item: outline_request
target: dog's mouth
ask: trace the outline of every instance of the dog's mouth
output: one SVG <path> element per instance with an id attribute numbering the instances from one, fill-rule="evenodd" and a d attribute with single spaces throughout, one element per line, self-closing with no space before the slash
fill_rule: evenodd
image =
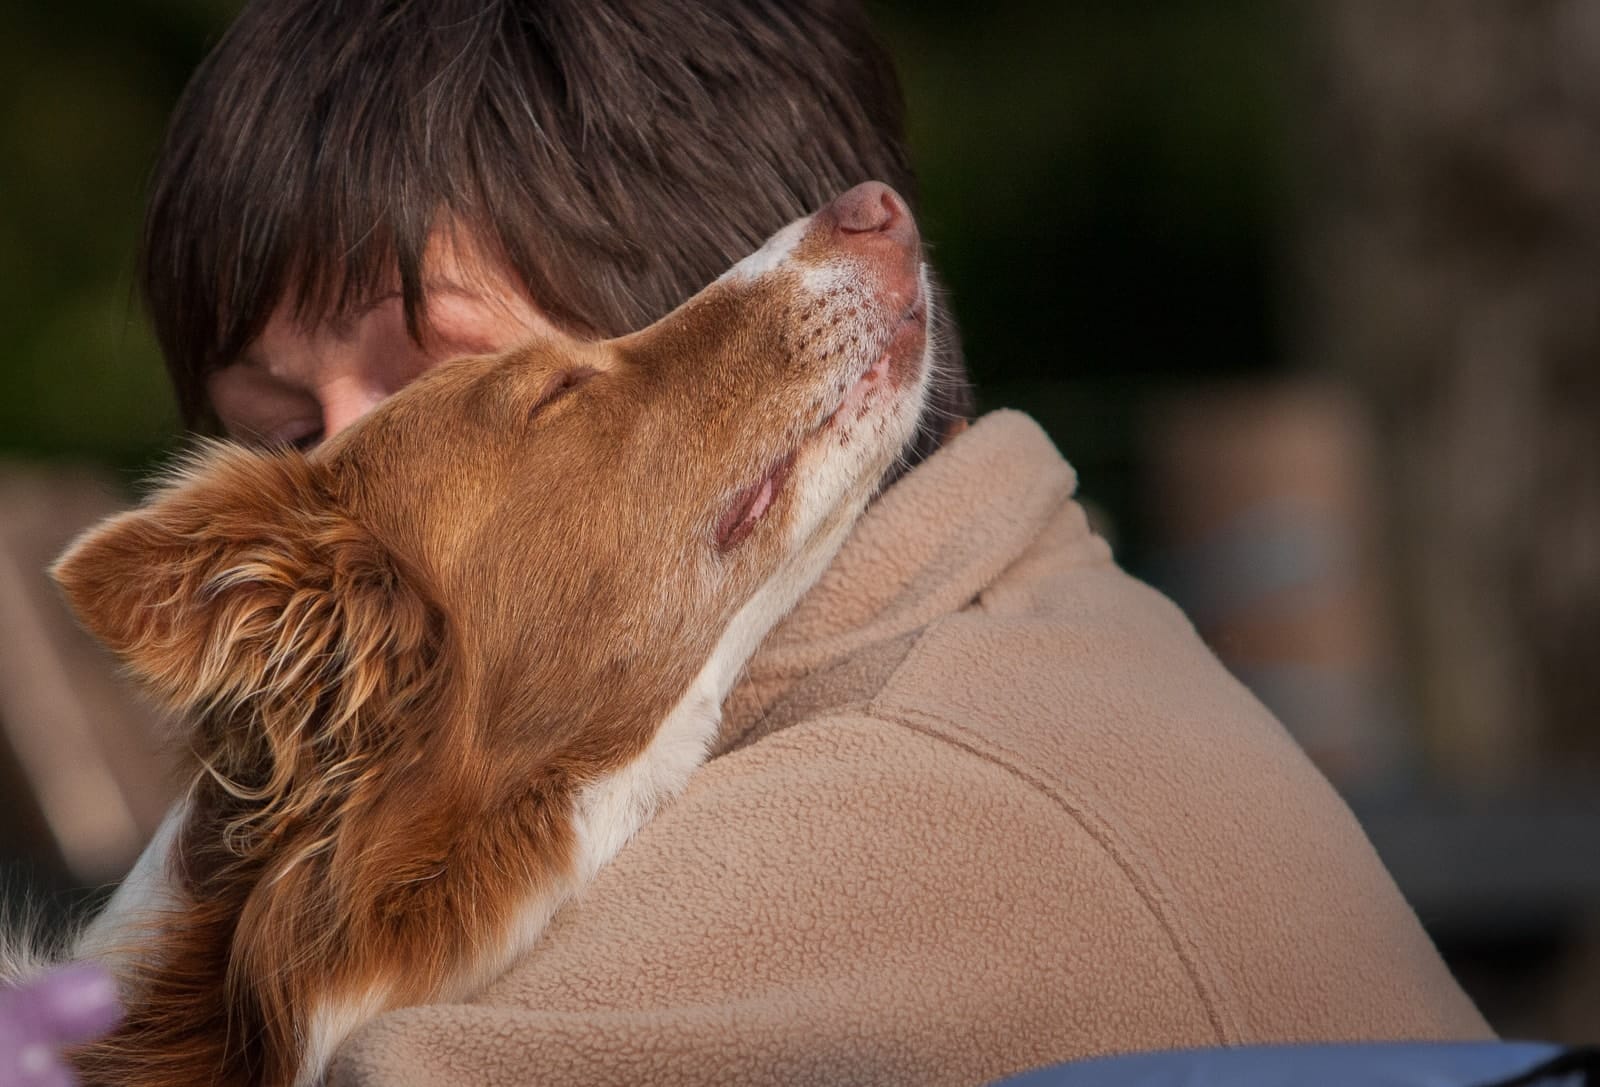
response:
<path id="1" fill-rule="evenodd" d="M 886 382 L 900 386 L 920 362 L 927 329 L 927 305 L 920 285 L 915 298 L 891 328 L 884 347 L 869 366 L 845 389 L 837 404 L 794 447 L 771 463 L 759 478 L 736 493 L 718 524 L 716 538 L 719 551 L 730 551 L 744 541 L 773 507 L 789 479 L 800 450 L 819 435 L 864 414 L 874 389 Z"/>
<path id="2" fill-rule="evenodd" d="M 717 530 L 717 542 L 719 549 L 725 552 L 735 547 L 746 539 L 769 510 L 787 481 L 799 450 L 797 446 L 772 464 L 758 480 L 739 491 L 719 523 Z"/>

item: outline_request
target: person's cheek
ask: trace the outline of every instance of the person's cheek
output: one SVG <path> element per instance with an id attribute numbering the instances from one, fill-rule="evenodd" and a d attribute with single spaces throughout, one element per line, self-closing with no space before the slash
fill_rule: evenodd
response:
<path id="1" fill-rule="evenodd" d="M 323 410 L 319 397 L 308 391 L 273 378 L 256 367 L 235 365 L 214 372 L 207 380 L 208 399 L 225 433 L 233 439 L 253 445 L 308 444 L 319 440 L 323 427 Z"/>
<path id="2" fill-rule="evenodd" d="M 465 356 L 502 353 L 535 336 L 554 334 L 555 330 L 540 314 L 525 302 L 494 297 L 474 298 L 452 294 L 441 296 L 430 306 L 428 344 L 435 361 Z"/>

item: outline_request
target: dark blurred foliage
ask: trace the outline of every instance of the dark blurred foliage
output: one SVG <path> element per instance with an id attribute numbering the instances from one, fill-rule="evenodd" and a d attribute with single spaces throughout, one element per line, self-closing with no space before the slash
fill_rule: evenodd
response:
<path id="1" fill-rule="evenodd" d="M 131 267 L 145 172 L 154 156 L 167 111 L 198 58 L 225 18 L 224 4 L 122 1 L 81 4 L 9 4 L 0 9 L 0 187 L 0 314 L 6 334 L 0 364 L 0 452 L 96 459 L 120 466 L 141 464 L 171 441 L 174 423 L 159 363 L 131 296 Z"/>
<path id="2" fill-rule="evenodd" d="M 925 227 L 949 282 L 984 406 L 1015 405 L 1041 417 L 1082 472 L 1087 490 L 1138 541 L 1131 482 L 1133 418 L 1150 383 L 1175 376 L 1263 371 L 1280 357 L 1274 268 L 1281 187 L 1283 10 L 1262 0 L 973 5 L 953 2 L 877 4 L 879 23 L 901 62 L 922 184 Z M 0 16 L 0 52 L 7 82 L 0 132 L 0 286 L 7 340 L 0 366 L 0 454 L 96 459 L 120 468 L 143 468 L 175 439 L 175 414 L 130 284 L 144 180 L 171 102 L 237 5 L 219 0 L 99 0 L 68 5 L 10 4 Z"/>
<path id="3" fill-rule="evenodd" d="M 1080 474 L 1086 496 L 1113 513 L 1125 554 L 1142 551 L 1135 491 L 1137 418 L 1153 386 L 1170 380 L 1273 370 L 1281 359 L 1277 265 L 1284 183 L 1286 9 L 1256 0 L 1151 0 L 1135 3 L 973 4 L 956 2 L 880 5 L 880 22 L 900 61 L 911 112 L 913 148 L 922 178 L 924 220 L 952 292 L 983 406 L 1022 407 L 1045 423 Z"/>

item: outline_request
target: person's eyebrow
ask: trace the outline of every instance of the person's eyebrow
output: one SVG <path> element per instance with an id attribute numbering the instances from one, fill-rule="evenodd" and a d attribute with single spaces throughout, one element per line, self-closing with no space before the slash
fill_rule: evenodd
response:
<path id="1" fill-rule="evenodd" d="M 329 319 L 330 323 L 342 326 L 352 324 L 386 303 L 403 297 L 403 291 L 397 288 L 356 302 L 341 312 L 333 314 Z M 423 298 L 441 295 L 474 298 L 480 297 L 485 293 L 453 279 L 428 277 L 421 282 Z"/>
<path id="2" fill-rule="evenodd" d="M 327 318 L 326 322 L 343 332 L 381 306 L 403 296 L 403 292 L 396 288 L 362 300 Z M 449 296 L 473 299 L 485 298 L 486 292 L 455 280 L 441 277 L 423 280 L 424 297 Z M 215 369 L 239 367 L 271 373 L 251 346 L 246 348 L 240 355 Z"/>

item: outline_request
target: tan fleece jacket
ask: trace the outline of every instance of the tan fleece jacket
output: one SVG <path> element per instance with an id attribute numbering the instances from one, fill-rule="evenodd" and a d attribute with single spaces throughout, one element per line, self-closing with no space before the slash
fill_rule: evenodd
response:
<path id="1" fill-rule="evenodd" d="M 338 1057 L 334 1084 L 973 1084 L 1056 1061 L 1124 1050 L 1269 1041 L 1485 1037 L 1487 1026 L 1453 980 L 1342 802 L 1263 707 L 1223 670 L 1173 604 L 1120 571 L 1071 498 L 1075 477 L 1037 425 L 1015 412 L 989 415 L 889 491 L 868 513 L 822 581 L 761 649 L 730 703 L 718 754 L 554 923 L 535 950 L 471 1004 L 402 1009 L 360 1031 Z"/>

